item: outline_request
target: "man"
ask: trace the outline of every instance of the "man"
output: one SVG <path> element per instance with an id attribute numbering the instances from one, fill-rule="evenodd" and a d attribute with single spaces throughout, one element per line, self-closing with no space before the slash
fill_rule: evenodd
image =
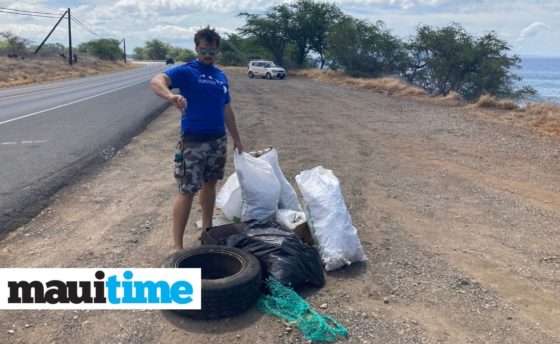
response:
<path id="1" fill-rule="evenodd" d="M 225 74 L 213 65 L 220 51 L 220 35 L 208 26 L 195 34 L 194 40 L 198 59 L 191 62 L 171 68 L 155 76 L 150 83 L 155 94 L 167 100 L 182 112 L 181 123 L 181 137 L 176 155 L 175 176 L 179 191 L 173 205 L 172 251 L 183 250 L 183 237 L 195 193 L 200 190 L 199 199 L 202 211 L 202 229 L 211 227 L 216 193 L 216 182 L 223 178 L 227 152 L 226 127 L 233 140 L 233 146 L 242 152 L 243 148 L 237 129 L 234 113 L 230 103 L 229 85 Z M 180 89 L 180 95 L 173 94 L 170 90 L 174 88 Z"/>

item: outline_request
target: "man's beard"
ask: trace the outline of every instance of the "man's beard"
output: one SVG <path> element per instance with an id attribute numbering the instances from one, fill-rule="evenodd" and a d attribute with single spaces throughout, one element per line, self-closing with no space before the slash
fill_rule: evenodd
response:
<path id="1" fill-rule="evenodd" d="M 209 66 L 213 64 L 214 63 L 213 59 L 207 59 L 203 58 L 201 62 L 205 65 Z"/>

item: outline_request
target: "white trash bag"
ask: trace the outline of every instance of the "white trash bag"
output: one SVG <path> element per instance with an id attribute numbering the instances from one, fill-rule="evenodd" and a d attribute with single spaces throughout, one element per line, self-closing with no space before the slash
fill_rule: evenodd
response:
<path id="1" fill-rule="evenodd" d="M 279 209 L 290 209 L 296 211 L 303 211 L 299 203 L 296 192 L 289 182 L 285 177 L 280 167 L 278 159 L 278 153 L 276 149 L 272 149 L 258 158 L 267 161 L 271 165 L 280 184 L 281 188 L 279 203 Z"/>
<path id="2" fill-rule="evenodd" d="M 284 227 L 293 231 L 298 225 L 305 223 L 307 219 L 303 211 L 296 211 L 289 209 L 279 209 L 276 214 L 276 222 L 277 222 Z"/>
<path id="3" fill-rule="evenodd" d="M 296 181 L 303 196 L 305 212 L 307 216 L 310 229 L 326 271 L 332 271 L 355 262 L 368 260 L 363 251 L 356 229 L 352 224 L 350 216 L 345 204 L 338 180 L 331 170 L 319 166 L 302 172 L 296 176 Z"/>
<path id="4" fill-rule="evenodd" d="M 280 184 L 271 166 L 267 161 L 256 158 L 244 152 L 240 154 L 235 149 L 234 156 L 234 162 L 237 175 L 242 192 L 242 206 L 241 221 L 256 220 L 265 220 L 272 216 L 277 212 L 280 195 Z"/>
<path id="5" fill-rule="evenodd" d="M 238 178 L 237 173 L 233 173 L 227 180 L 220 190 L 216 198 L 216 207 L 222 210 L 222 212 L 227 219 L 234 222 L 240 222 L 241 218 L 242 210 L 242 193 Z"/>

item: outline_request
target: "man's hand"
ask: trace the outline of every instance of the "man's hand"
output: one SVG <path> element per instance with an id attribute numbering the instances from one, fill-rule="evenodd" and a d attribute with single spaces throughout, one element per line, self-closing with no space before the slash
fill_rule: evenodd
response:
<path id="1" fill-rule="evenodd" d="M 234 141 L 234 150 L 237 149 L 238 149 L 239 154 L 241 154 L 244 150 L 243 143 L 242 145 L 241 141 Z"/>
<path id="2" fill-rule="evenodd" d="M 183 96 L 172 93 L 170 89 L 171 85 L 171 81 L 167 75 L 163 73 L 159 73 L 152 78 L 151 83 L 151 87 L 155 94 L 169 101 L 173 105 L 178 108 L 183 116 L 185 110 L 186 104 L 186 100 Z"/>
<path id="3" fill-rule="evenodd" d="M 183 96 L 174 94 L 168 98 L 168 101 L 180 110 L 181 113 L 184 114 L 184 110 L 186 106 L 186 100 Z"/>

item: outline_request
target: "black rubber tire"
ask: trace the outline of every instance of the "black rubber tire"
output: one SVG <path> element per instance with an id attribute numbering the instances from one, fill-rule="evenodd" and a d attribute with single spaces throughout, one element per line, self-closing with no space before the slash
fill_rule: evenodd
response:
<path id="1" fill-rule="evenodd" d="M 201 295 L 201 310 L 173 310 L 178 314 L 192 318 L 201 319 L 212 319 L 229 317 L 239 314 L 254 305 L 260 296 L 261 278 L 261 266 L 256 257 L 249 253 L 237 248 L 219 245 L 208 245 L 179 251 L 171 255 L 163 262 L 162 267 L 167 268 L 194 268 L 198 267 L 202 268 Z"/>
<path id="2" fill-rule="evenodd" d="M 271 80 L 272 79 L 272 75 L 270 73 L 266 73 L 266 79 Z"/>
<path id="3" fill-rule="evenodd" d="M 282 75 L 278 77 L 281 81 L 282 80 L 286 77 L 283 75 Z"/>
<path id="4" fill-rule="evenodd" d="M 249 78 L 254 78 L 254 73 L 251 71 L 249 71 L 248 74 Z"/>

